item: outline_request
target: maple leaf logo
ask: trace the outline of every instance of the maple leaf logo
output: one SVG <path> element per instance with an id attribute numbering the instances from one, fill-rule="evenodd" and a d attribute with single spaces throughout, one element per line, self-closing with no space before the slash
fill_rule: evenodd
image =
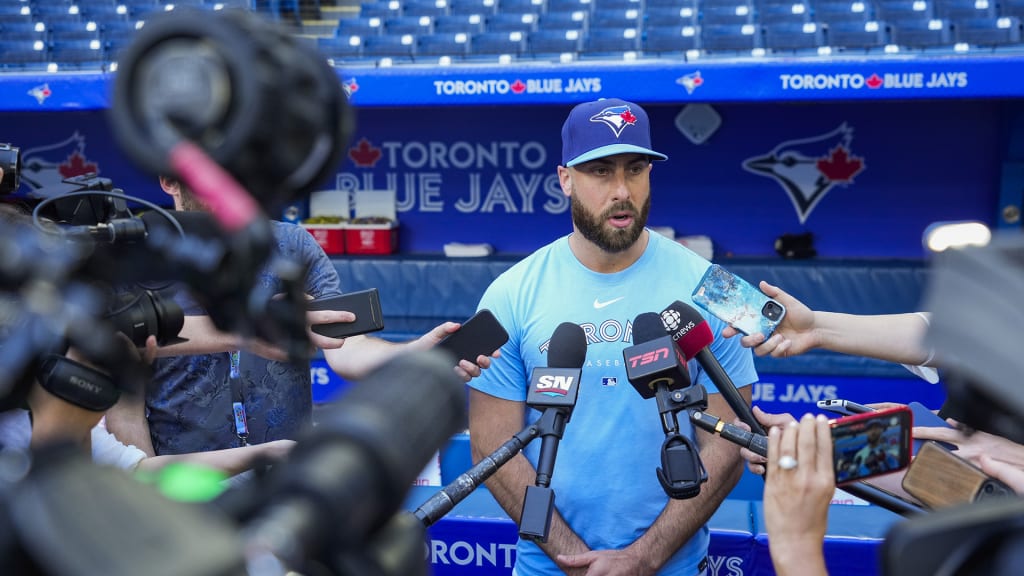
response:
<path id="1" fill-rule="evenodd" d="M 87 163 L 85 158 L 79 151 L 75 151 L 66 161 L 59 166 L 58 171 L 64 179 L 91 173 L 98 173 L 98 168 L 96 163 Z"/>
<path id="2" fill-rule="evenodd" d="M 526 88 L 526 84 L 521 81 L 520 79 L 516 79 L 510 86 L 512 91 L 517 94 L 524 92 Z"/>
<path id="3" fill-rule="evenodd" d="M 879 77 L 877 73 L 873 73 L 870 77 L 865 80 L 866 85 L 871 89 L 877 89 L 881 87 L 884 83 L 883 78 Z"/>
<path id="4" fill-rule="evenodd" d="M 382 156 L 382 152 L 380 148 L 375 147 L 365 137 L 360 139 L 356 146 L 350 148 L 348 155 L 358 167 L 374 167 Z"/>
<path id="5" fill-rule="evenodd" d="M 863 170 L 864 164 L 862 157 L 850 156 L 848 150 L 842 145 L 838 145 L 830 151 L 830 155 L 826 158 L 817 160 L 817 167 L 830 181 L 846 183 L 852 182 L 853 178 Z"/>

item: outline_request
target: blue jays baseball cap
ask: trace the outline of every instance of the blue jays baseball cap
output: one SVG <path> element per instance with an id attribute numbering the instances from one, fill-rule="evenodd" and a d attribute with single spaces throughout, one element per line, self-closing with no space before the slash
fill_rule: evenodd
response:
<path id="1" fill-rule="evenodd" d="M 569 167 L 595 159 L 617 154 L 630 153 L 646 154 L 654 160 L 666 160 L 667 156 L 651 149 L 650 126 L 647 114 L 639 105 L 619 99 L 611 98 L 579 104 L 572 109 L 562 128 L 562 165 Z"/>

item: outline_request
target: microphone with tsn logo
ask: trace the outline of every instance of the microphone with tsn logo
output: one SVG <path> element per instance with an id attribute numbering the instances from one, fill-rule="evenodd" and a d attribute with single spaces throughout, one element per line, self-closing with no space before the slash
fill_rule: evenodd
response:
<path id="1" fill-rule="evenodd" d="M 542 440 L 537 466 L 535 486 L 527 486 L 519 526 L 520 537 L 539 542 L 546 542 L 550 531 L 550 523 L 554 508 L 554 492 L 549 487 L 559 443 L 577 400 L 582 367 L 585 361 L 587 346 L 586 336 L 582 328 L 574 323 L 564 322 L 557 327 L 552 335 L 548 349 L 548 368 L 533 368 L 530 386 L 526 402 L 527 406 L 544 411 L 536 423 Z"/>
<path id="2" fill-rule="evenodd" d="M 680 433 L 676 413 L 682 410 L 707 409 L 707 395 L 702 385 L 692 386 L 686 362 L 665 329 L 660 316 L 652 312 L 637 315 L 632 324 L 633 345 L 623 350 L 627 378 L 644 399 L 656 398 L 662 424 L 666 437 L 661 450 L 662 466 L 656 470 L 659 481 L 667 495 L 675 499 L 686 499 L 698 496 L 702 482 L 707 482 L 707 474 L 699 455 L 699 449 L 690 438 Z"/>
<path id="3" fill-rule="evenodd" d="M 748 425 L 754 433 L 765 435 L 768 434 L 754 416 L 750 405 L 741 395 L 733 382 L 709 348 L 714 338 L 709 325 L 702 315 L 693 307 L 677 300 L 662 311 L 661 318 L 666 329 L 687 359 L 696 359 L 740 420 Z"/>

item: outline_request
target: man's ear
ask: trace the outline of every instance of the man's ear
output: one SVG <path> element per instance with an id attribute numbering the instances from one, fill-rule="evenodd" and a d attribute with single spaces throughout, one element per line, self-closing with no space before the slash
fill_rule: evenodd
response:
<path id="1" fill-rule="evenodd" d="M 569 168 L 562 166 L 558 166 L 558 175 L 561 189 L 566 197 L 570 196 L 572 191 L 571 174 Z"/>
<path id="2" fill-rule="evenodd" d="M 160 186 L 164 192 L 173 197 L 177 197 L 180 193 L 180 185 L 177 180 L 166 176 L 160 176 L 159 178 Z"/>

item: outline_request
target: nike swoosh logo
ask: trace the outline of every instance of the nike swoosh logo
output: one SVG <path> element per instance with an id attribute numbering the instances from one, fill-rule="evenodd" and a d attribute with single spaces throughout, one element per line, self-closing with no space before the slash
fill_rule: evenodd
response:
<path id="1" fill-rule="evenodd" d="M 624 297 L 619 297 L 605 302 L 601 302 L 596 297 L 593 303 L 593 307 L 596 309 L 600 309 L 615 303 L 623 299 Z"/>

